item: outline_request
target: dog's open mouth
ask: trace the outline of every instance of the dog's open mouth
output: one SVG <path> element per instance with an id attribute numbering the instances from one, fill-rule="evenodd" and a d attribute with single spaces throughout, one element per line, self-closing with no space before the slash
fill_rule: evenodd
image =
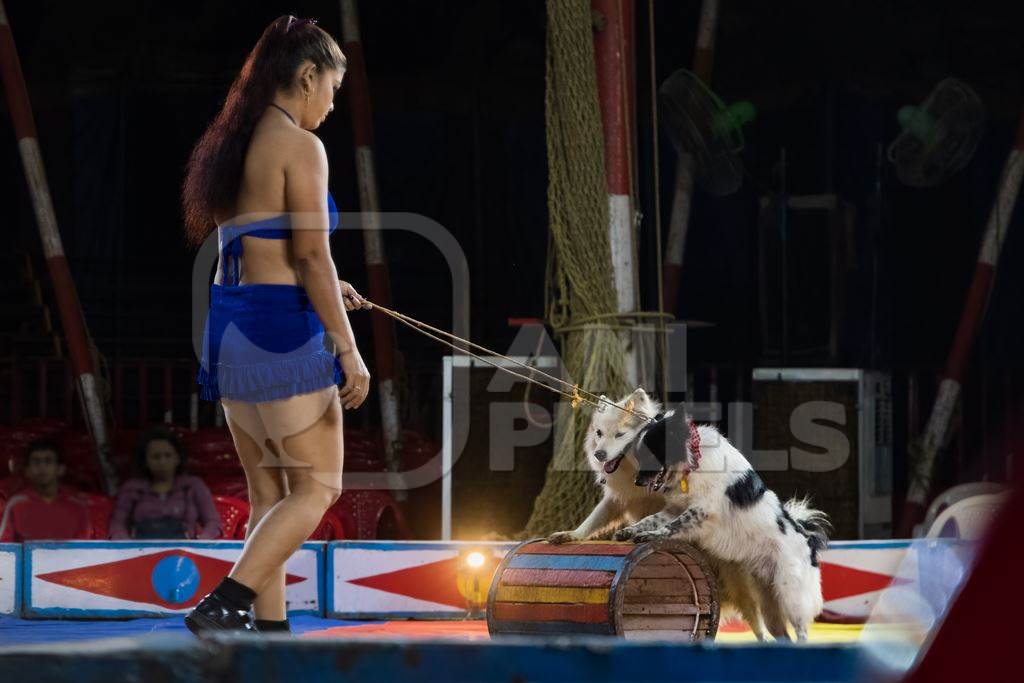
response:
<path id="1" fill-rule="evenodd" d="M 624 456 L 624 453 L 623 453 L 613 459 L 609 460 L 604 463 L 603 468 L 604 472 L 609 475 L 615 472 L 619 467 Z"/>

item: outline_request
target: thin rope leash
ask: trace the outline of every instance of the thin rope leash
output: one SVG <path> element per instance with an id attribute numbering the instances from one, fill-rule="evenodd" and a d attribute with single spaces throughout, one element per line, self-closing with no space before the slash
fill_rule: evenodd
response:
<path id="1" fill-rule="evenodd" d="M 504 372 L 537 385 L 569 399 L 574 410 L 582 403 L 587 403 L 601 410 L 605 404 L 648 422 L 653 422 L 654 418 L 642 414 L 634 410 L 626 408 L 593 393 L 580 388 L 579 384 L 573 384 L 513 358 L 500 354 L 485 347 L 391 309 L 382 306 L 367 299 L 363 299 L 372 309 L 382 312 L 414 330 L 459 352 L 464 353 Z M 538 373 L 553 381 L 570 388 L 571 392 L 555 387 L 498 364 L 467 349 L 461 348 L 451 342 L 436 335 L 444 336 L 490 355 L 526 369 L 531 373 Z"/>

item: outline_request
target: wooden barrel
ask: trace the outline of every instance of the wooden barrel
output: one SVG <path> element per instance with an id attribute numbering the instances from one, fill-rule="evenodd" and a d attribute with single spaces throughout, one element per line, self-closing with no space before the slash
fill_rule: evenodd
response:
<path id="1" fill-rule="evenodd" d="M 701 552 L 689 544 L 668 540 L 638 544 L 597 541 L 552 545 L 541 539 L 523 542 L 509 551 L 497 568 L 488 594 L 487 621 L 489 634 L 595 634 L 618 635 L 631 639 L 653 638 L 692 641 L 714 638 L 718 628 L 719 613 L 714 576 Z"/>

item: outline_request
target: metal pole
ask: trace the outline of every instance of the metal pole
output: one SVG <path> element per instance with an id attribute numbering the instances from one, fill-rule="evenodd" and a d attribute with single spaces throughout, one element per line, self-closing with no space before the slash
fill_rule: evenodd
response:
<path id="1" fill-rule="evenodd" d="M 928 423 L 919 441 L 918 460 L 912 467 L 907 496 L 899 530 L 902 536 L 908 536 L 914 525 L 923 519 L 935 463 L 940 449 L 945 442 L 955 407 L 959 397 L 972 346 L 982 323 L 994 279 L 996 265 L 1024 177 L 1024 115 L 1022 113 L 1014 145 L 1004 166 L 999 189 L 991 209 L 980 249 L 975 271 Z"/>
<path id="2" fill-rule="evenodd" d="M 694 180 L 694 156 L 685 152 L 677 159 L 676 180 L 663 272 L 665 311 L 675 314 L 689 220 L 691 211 Z M 706 84 L 710 84 L 713 67 L 715 34 L 719 8 L 719 0 L 703 0 L 694 55 L 693 72 Z"/>
<path id="3" fill-rule="evenodd" d="M 594 32 L 595 66 L 605 145 L 606 181 L 609 200 L 609 232 L 614 281 L 617 297 L 617 309 L 621 314 L 638 310 L 634 242 L 634 215 L 631 192 L 631 102 L 629 96 L 634 78 L 628 67 L 633 36 L 625 30 L 633 25 L 626 15 L 632 13 L 633 0 L 591 0 L 591 10 L 602 18 Z M 627 339 L 627 376 L 630 386 L 636 386 L 639 380 L 636 347 L 632 339 Z"/>
<path id="4" fill-rule="evenodd" d="M 379 204 L 373 150 L 371 108 L 365 62 L 362 49 L 356 0 L 341 0 L 343 49 L 348 61 L 349 100 L 352 113 L 355 147 L 357 176 L 364 229 L 363 236 L 370 299 L 385 307 L 392 307 L 389 278 L 379 219 Z M 379 399 L 383 429 L 386 466 L 391 473 L 402 472 L 402 436 L 396 387 L 395 336 L 394 322 L 388 317 L 380 314 L 371 317 L 374 338 L 375 368 L 378 377 Z M 392 492 L 397 501 L 405 500 L 406 492 L 403 488 Z"/>
<path id="5" fill-rule="evenodd" d="M 116 489 L 116 475 L 107 458 L 109 447 L 103 403 L 99 395 L 93 359 L 90 349 L 86 325 L 63 247 L 49 191 L 30 102 L 14 40 L 3 4 L 0 0 L 0 71 L 26 178 L 28 182 L 45 258 L 53 285 L 59 312 L 77 382 L 85 420 L 95 444 L 97 461 L 106 492 L 112 496 Z"/>

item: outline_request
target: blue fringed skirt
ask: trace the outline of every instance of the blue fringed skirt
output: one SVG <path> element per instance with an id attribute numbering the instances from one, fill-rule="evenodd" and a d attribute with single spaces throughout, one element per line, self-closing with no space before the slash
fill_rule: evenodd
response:
<path id="1" fill-rule="evenodd" d="M 325 329 L 302 286 L 282 284 L 256 284 L 233 286 L 212 284 L 210 306 L 205 326 L 200 366 L 197 376 L 201 399 L 217 402 L 221 397 L 249 402 L 264 402 L 310 392 L 343 382 L 344 376 L 339 362 L 325 344 Z"/>

